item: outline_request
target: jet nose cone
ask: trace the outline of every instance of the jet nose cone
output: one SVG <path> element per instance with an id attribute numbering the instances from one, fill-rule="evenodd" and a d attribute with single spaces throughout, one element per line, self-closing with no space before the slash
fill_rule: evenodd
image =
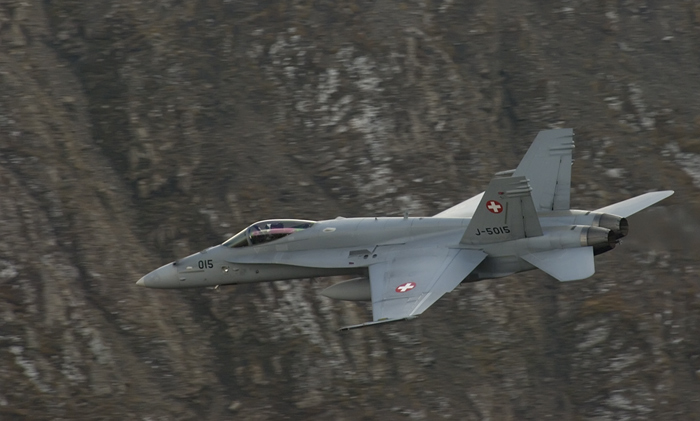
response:
<path id="1" fill-rule="evenodd" d="M 174 288 L 178 287 L 178 277 L 177 270 L 173 264 L 170 263 L 155 270 L 144 276 L 136 282 L 136 285 L 152 288 Z"/>

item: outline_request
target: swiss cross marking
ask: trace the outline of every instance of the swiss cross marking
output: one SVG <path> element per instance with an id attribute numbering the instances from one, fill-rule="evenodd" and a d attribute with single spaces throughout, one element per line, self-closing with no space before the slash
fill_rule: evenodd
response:
<path id="1" fill-rule="evenodd" d="M 492 200 L 491 200 L 486 203 L 487 208 L 490 212 L 495 213 L 501 213 L 503 209 L 503 207 L 499 202 Z"/>
<path id="2" fill-rule="evenodd" d="M 417 286 L 417 284 L 412 282 L 408 282 L 398 286 L 395 290 L 398 293 L 403 293 L 411 290 Z"/>

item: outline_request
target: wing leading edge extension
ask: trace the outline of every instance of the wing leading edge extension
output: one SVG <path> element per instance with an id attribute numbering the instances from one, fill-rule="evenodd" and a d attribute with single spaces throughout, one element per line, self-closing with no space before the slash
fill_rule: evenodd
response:
<path id="1" fill-rule="evenodd" d="M 393 258 L 369 267 L 369 273 L 372 297 L 373 321 L 366 323 L 340 328 L 346 330 L 378 324 L 413 318 L 421 314 L 441 297 L 455 288 L 488 256 L 480 250 L 441 248 L 439 249 L 418 249 L 408 254 L 396 252 Z"/>

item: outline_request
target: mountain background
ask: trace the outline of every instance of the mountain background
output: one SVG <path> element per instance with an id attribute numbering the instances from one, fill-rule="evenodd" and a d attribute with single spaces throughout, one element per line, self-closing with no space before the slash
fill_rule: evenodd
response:
<path id="1" fill-rule="evenodd" d="M 700 418 L 700 193 L 700 2 L 696 0 L 314 0 L 42 0 L 0 0 L 0 420 L 219 420 L 223 419 L 410 420 L 690 420 Z M 372 318 L 368 304 L 331 301 L 318 293 L 337 279 L 319 279 L 177 291 L 147 290 L 134 285 L 141 276 L 160 265 L 218 243 L 256 220 L 284 217 L 316 219 L 362 216 L 432 215 L 481 191 L 495 172 L 515 167 L 540 129 L 575 128 L 572 206 L 592 210 L 650 190 L 674 189 L 677 194 L 631 219 L 631 232 L 620 247 L 597 258 L 597 275 L 584 281 L 560 283 L 538 271 L 458 287 L 417 320 L 337 334 L 336 328 Z"/>

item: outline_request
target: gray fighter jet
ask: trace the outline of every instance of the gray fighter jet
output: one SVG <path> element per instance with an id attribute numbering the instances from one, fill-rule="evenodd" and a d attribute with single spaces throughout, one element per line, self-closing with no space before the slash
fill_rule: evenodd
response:
<path id="1" fill-rule="evenodd" d="M 140 279 L 137 285 L 153 288 L 186 288 L 328 276 L 349 275 L 356 277 L 333 285 L 322 291 L 325 296 L 341 300 L 372 301 L 373 321 L 343 328 L 348 329 L 413 318 L 421 314 L 442 296 L 456 288 L 461 283 L 501 277 L 538 268 L 560 281 L 580 280 L 594 275 L 594 255 L 612 250 L 628 232 L 627 217 L 672 195 L 673 191 L 651 192 L 592 211 L 570 209 L 570 192 L 573 140 L 573 129 L 541 130 L 517 169 L 498 173 L 484 192 L 432 217 L 389 217 L 343 218 L 320 221 L 285 219 L 256 222 L 222 244 L 162 266 Z"/>

